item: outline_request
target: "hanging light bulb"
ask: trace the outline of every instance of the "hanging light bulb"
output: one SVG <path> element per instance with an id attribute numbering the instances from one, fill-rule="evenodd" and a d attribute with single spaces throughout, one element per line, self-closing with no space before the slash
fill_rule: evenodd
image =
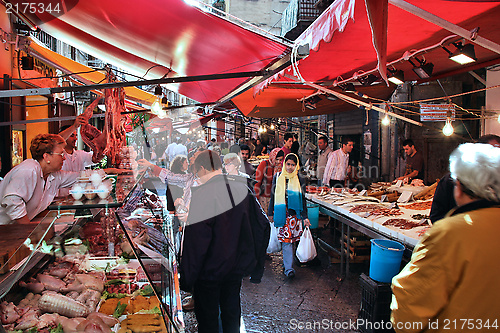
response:
<path id="1" fill-rule="evenodd" d="M 497 120 L 500 124 L 500 113 L 497 119 Z"/>
<path id="2" fill-rule="evenodd" d="M 167 114 L 166 110 L 163 110 L 161 103 L 160 105 L 160 109 L 158 113 L 157 114 L 161 120 L 162 119 L 167 118 Z"/>
<path id="3" fill-rule="evenodd" d="M 444 126 L 442 130 L 443 134 L 446 136 L 450 136 L 454 133 L 454 129 L 451 123 L 451 118 L 448 117 Z"/>
<path id="4" fill-rule="evenodd" d="M 162 106 L 159 98 L 158 97 L 152 105 L 151 108 L 152 113 L 156 115 L 158 115 L 160 114 L 162 110 Z"/>
<path id="5" fill-rule="evenodd" d="M 271 124 L 270 127 L 271 130 L 274 130 L 275 128 L 274 124 Z M 500 116 L 499 114 L 499 118 L 500 120 Z"/>
<path id="6" fill-rule="evenodd" d="M 152 105 L 151 106 L 151 112 L 156 115 L 159 115 L 162 110 L 161 97 L 163 93 L 162 89 L 160 85 L 157 85 L 154 90 L 154 95 L 155 93 L 156 98 Z"/>
<path id="7" fill-rule="evenodd" d="M 389 126 L 390 124 L 390 119 L 387 113 L 385 113 L 385 116 L 383 118 L 381 122 L 383 126 Z"/>

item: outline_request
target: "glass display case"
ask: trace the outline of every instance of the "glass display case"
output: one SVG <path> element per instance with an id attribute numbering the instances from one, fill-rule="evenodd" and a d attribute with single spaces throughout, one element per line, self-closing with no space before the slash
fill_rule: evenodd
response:
<path id="1" fill-rule="evenodd" d="M 56 200 L 49 207 L 49 212 L 36 223 L 32 223 L 34 228 L 13 254 L 26 253 L 26 258 L 15 265 L 4 265 L 5 274 L 1 277 L 0 288 L 3 304 L 11 304 L 18 306 L 29 290 L 25 290 L 27 284 L 38 282 L 41 271 L 45 277 L 44 271 L 65 255 L 72 255 L 78 247 L 88 249 L 88 253 L 79 265 L 87 271 L 95 271 L 106 275 L 106 282 L 101 298 L 120 296 L 125 294 L 138 295 L 147 288 L 159 301 L 156 311 L 161 314 L 166 332 L 184 332 L 184 325 L 179 285 L 171 216 L 164 211 L 162 203 L 158 196 L 142 186 L 143 176 L 122 175 L 117 177 L 115 190 L 106 199 L 76 200 L 71 197 Z M 110 288 L 109 282 L 120 283 L 128 278 L 128 292 L 118 294 L 116 284 Z M 90 214 L 80 218 L 74 218 L 75 210 L 90 209 Z M 12 328 L 19 324 L 17 320 L 13 325 L 5 327 Z M 139 289 L 134 293 L 131 287 Z M 5 328 L 0 325 L 0 332 Z"/>

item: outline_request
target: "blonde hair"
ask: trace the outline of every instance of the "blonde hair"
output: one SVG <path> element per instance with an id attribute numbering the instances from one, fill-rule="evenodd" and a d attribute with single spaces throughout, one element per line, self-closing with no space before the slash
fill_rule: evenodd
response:
<path id="1" fill-rule="evenodd" d="M 33 138 L 30 145 L 30 151 L 33 159 L 40 161 L 42 160 L 45 153 L 49 153 L 53 152 L 54 148 L 59 145 L 65 145 L 66 141 L 58 134 L 40 134 Z"/>
<path id="2" fill-rule="evenodd" d="M 223 160 L 225 165 L 230 164 L 232 164 L 239 168 L 241 165 L 241 161 L 239 156 L 235 153 L 229 153 L 225 155 Z"/>
<path id="3" fill-rule="evenodd" d="M 466 189 L 470 191 L 473 196 L 491 201 L 500 202 L 500 149 L 489 144 L 471 143 L 466 143 L 460 145 L 450 156 L 450 170 L 452 178 L 459 181 Z"/>

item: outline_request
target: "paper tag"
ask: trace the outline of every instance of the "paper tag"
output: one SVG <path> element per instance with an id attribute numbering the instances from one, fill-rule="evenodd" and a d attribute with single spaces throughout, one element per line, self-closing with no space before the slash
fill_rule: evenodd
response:
<path id="1" fill-rule="evenodd" d="M 389 208 L 392 209 L 399 209 L 399 205 L 398 207 L 397 202 L 394 202 L 390 204 Z"/>
<path id="2" fill-rule="evenodd" d="M 366 196 L 367 190 L 362 190 L 362 191 L 358 193 L 358 196 Z"/>
<path id="3" fill-rule="evenodd" d="M 382 195 L 380 201 L 383 202 L 387 201 L 387 195 Z"/>
<path id="4" fill-rule="evenodd" d="M 398 180 L 394 186 L 397 187 L 401 187 L 403 184 L 403 180 Z"/>
<path id="5" fill-rule="evenodd" d="M 408 202 L 412 199 L 413 195 L 413 193 L 409 191 L 404 191 L 398 199 L 397 202 L 403 203 L 407 203 Z"/>

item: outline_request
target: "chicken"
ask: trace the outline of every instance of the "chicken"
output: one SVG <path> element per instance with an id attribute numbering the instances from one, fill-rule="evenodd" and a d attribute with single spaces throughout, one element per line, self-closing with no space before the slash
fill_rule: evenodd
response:
<path id="1" fill-rule="evenodd" d="M 56 313 L 52 313 L 52 314 L 47 313 L 42 315 L 41 315 L 37 324 L 36 325 L 37 329 L 42 329 L 51 326 L 57 326 L 57 325 L 60 321 L 60 315 Z"/>
<path id="2" fill-rule="evenodd" d="M 15 330 L 24 330 L 36 326 L 39 320 L 39 313 L 36 309 L 31 309 L 26 313 L 17 321 L 17 325 L 15 326 Z"/>
<path id="3" fill-rule="evenodd" d="M 77 333 L 78 332 L 95 333 L 110 333 L 112 332 L 110 328 L 103 321 L 103 320 L 96 316 L 97 317 L 93 317 L 90 319 L 86 319 L 79 324 L 76 328 Z"/>
<path id="4" fill-rule="evenodd" d="M 0 304 L 0 316 L 2 324 L 11 324 L 17 321 L 20 317 L 19 312 L 18 314 L 17 308 L 12 302 L 6 303 L 8 302 L 4 301 Z"/>
<path id="5" fill-rule="evenodd" d="M 38 274 L 37 276 L 37 280 L 38 280 L 44 285 L 45 289 L 55 291 L 60 291 L 66 288 L 66 284 L 60 279 L 50 275 L 46 274 Z"/>

